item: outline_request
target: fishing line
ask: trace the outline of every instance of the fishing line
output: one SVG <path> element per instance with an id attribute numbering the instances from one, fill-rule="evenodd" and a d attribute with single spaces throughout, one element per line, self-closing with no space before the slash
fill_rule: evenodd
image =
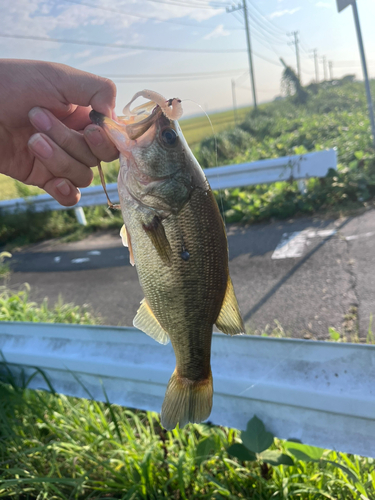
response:
<path id="1" fill-rule="evenodd" d="M 203 112 L 207 118 L 210 124 L 214 138 L 215 150 L 215 167 L 218 167 L 218 154 L 217 137 L 211 120 L 208 114 L 207 113 L 200 104 L 195 101 L 191 99 L 184 99 L 180 101 L 183 102 L 189 101 L 197 105 Z M 225 216 L 223 202 L 223 196 L 222 189 L 218 189 L 217 191 L 219 192 L 222 215 L 224 223 L 225 230 L 227 229 L 226 226 Z M 219 177 L 219 174 L 217 174 L 217 177 Z"/>
<path id="2" fill-rule="evenodd" d="M 98 159 L 98 163 L 97 166 L 101 182 L 105 194 L 107 199 L 108 207 L 108 208 L 115 209 L 119 209 L 121 208 L 119 204 L 113 204 L 110 199 L 106 188 L 106 183 L 103 171 L 101 165 L 101 163 Z"/>
<path id="3" fill-rule="evenodd" d="M 249 391 L 250 391 L 266 380 L 269 379 L 271 374 L 276 371 L 277 368 L 283 364 L 283 363 L 291 358 L 291 355 L 295 353 L 304 347 L 303 345 L 296 345 L 292 350 L 288 352 L 288 354 L 283 357 L 266 373 L 245 389 L 239 393 L 235 395 L 240 397 L 242 396 Z"/>

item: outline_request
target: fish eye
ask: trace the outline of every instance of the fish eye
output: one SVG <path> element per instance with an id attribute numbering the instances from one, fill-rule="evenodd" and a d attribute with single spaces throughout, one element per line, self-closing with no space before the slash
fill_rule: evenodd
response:
<path id="1" fill-rule="evenodd" d="M 171 146 L 175 144 L 177 140 L 178 136 L 176 132 L 171 128 L 165 128 L 161 133 L 162 140 L 166 145 Z"/>

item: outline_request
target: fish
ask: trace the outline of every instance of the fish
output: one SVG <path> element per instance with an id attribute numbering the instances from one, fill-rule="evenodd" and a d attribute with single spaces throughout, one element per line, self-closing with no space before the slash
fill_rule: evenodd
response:
<path id="1" fill-rule="evenodd" d="M 129 250 L 131 264 L 135 265 L 144 297 L 132 324 L 162 344 L 172 343 L 176 359 L 176 366 L 167 386 L 161 410 L 161 424 L 166 429 L 181 428 L 189 422 L 198 423 L 208 419 L 211 413 L 213 400 L 213 382 L 211 368 L 211 348 L 213 324 L 222 332 L 230 335 L 243 334 L 245 329 L 228 269 L 228 246 L 225 228 L 216 200 L 202 169 L 188 146 L 178 122 L 183 112 L 180 99 L 166 99 L 156 92 L 145 90 L 137 93 L 124 109 L 124 116 L 114 120 L 93 110 L 90 114 L 92 122 L 102 127 L 119 151 L 120 167 L 118 178 L 118 189 L 124 225 L 121 231 L 122 241 Z M 148 102 L 131 110 L 131 104 L 139 97 L 147 98 Z"/>

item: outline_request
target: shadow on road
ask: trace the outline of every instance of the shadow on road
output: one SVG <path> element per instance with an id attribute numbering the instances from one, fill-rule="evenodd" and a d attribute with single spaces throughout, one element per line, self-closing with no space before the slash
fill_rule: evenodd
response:
<path id="1" fill-rule="evenodd" d="M 249 320 L 253 314 L 254 314 L 276 293 L 296 272 L 299 269 L 319 250 L 330 240 L 335 236 L 333 234 L 323 239 L 315 248 L 314 248 L 309 252 L 291 269 L 252 307 L 243 317 L 245 322 Z M 347 218 L 343 223 L 339 225 L 336 229 L 338 231 L 348 224 L 351 218 Z"/>

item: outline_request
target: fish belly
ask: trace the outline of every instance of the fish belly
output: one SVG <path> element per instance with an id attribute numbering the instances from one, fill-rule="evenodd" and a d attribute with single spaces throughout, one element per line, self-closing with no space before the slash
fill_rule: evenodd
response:
<path id="1" fill-rule="evenodd" d="M 209 409 L 199 410 L 196 418 L 190 414 L 189 420 L 201 420 L 200 415 L 211 411 L 212 399 L 212 383 L 210 363 L 212 328 L 220 312 L 226 290 L 228 279 L 228 257 L 227 242 L 224 226 L 212 192 L 196 188 L 193 192 L 190 199 L 178 214 L 170 216 L 163 221 L 166 237 L 172 249 L 170 266 L 163 262 L 143 227 L 142 221 L 135 215 L 128 214 L 126 225 L 130 233 L 135 261 L 140 282 L 147 302 L 155 317 L 161 326 L 170 337 L 176 358 L 176 368 L 169 385 L 181 381 L 192 389 L 194 382 L 201 392 L 205 390 L 207 384 L 211 388 Z M 182 252 L 188 253 L 189 259 L 182 258 Z M 168 421 L 166 427 L 170 428 L 175 422 Z M 180 427 L 184 423 L 180 417 Z"/>

